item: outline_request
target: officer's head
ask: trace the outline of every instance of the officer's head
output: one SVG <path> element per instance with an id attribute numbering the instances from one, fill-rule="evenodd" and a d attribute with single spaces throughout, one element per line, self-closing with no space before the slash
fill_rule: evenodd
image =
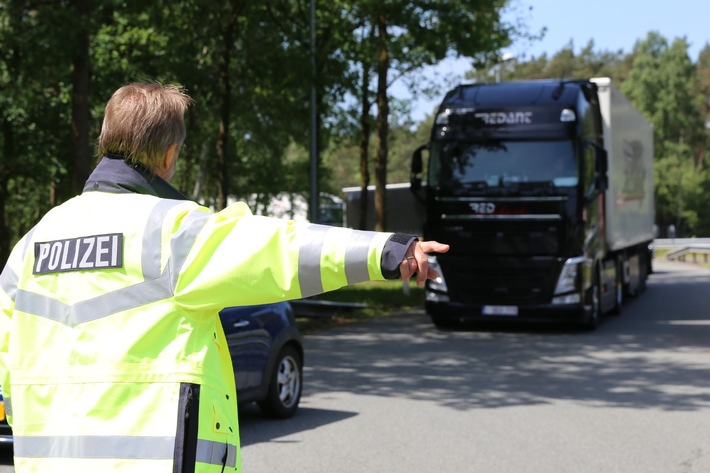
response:
<path id="1" fill-rule="evenodd" d="M 175 163 L 186 136 L 184 114 L 191 101 L 190 97 L 177 86 L 154 83 L 132 83 L 122 87 L 114 93 L 106 106 L 104 119 L 98 145 L 99 159 L 108 154 L 123 156 L 127 161 L 140 163 L 168 181 L 174 173 Z"/>

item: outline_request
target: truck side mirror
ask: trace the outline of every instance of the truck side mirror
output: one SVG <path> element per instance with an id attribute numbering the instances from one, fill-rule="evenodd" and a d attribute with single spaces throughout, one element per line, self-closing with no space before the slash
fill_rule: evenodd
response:
<path id="1" fill-rule="evenodd" d="M 423 166 L 422 151 L 428 148 L 428 145 L 422 145 L 413 152 L 411 164 L 411 174 L 420 174 L 423 170 Z"/>
<path id="2" fill-rule="evenodd" d="M 601 192 L 605 192 L 608 187 L 608 155 L 606 150 L 599 145 L 595 145 L 596 155 L 596 185 L 597 189 Z"/>
<path id="3" fill-rule="evenodd" d="M 412 192 L 416 192 L 420 190 L 421 188 L 421 178 L 415 176 L 411 176 L 410 181 L 410 189 Z"/>
<path id="4" fill-rule="evenodd" d="M 428 145 L 422 145 L 413 152 L 411 164 L 410 179 L 410 189 L 414 192 L 418 191 L 421 187 L 421 179 L 419 176 L 423 170 L 423 163 L 422 152 L 424 149 L 428 149 Z"/>
<path id="5" fill-rule="evenodd" d="M 592 141 L 584 141 L 584 147 L 586 148 L 590 147 L 594 148 L 595 170 L 594 180 L 591 182 L 589 187 L 585 196 L 585 201 L 589 203 L 595 200 L 599 195 L 604 193 L 608 188 L 609 183 L 607 174 L 608 168 L 608 158 L 607 151 L 600 145 Z"/>
<path id="6" fill-rule="evenodd" d="M 596 169 L 599 174 L 606 176 L 608 169 L 608 158 L 607 151 L 603 148 L 598 145 L 595 145 L 596 155 Z"/>
<path id="7" fill-rule="evenodd" d="M 607 190 L 608 186 L 608 177 L 604 174 L 600 174 L 598 173 L 596 177 L 595 188 L 601 193 L 605 192 Z"/>

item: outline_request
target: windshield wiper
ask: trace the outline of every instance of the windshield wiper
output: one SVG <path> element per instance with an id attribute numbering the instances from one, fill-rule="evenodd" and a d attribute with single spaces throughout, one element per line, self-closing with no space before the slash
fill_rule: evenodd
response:
<path id="1" fill-rule="evenodd" d="M 521 187 L 521 193 L 525 195 L 532 196 L 544 196 L 555 195 L 559 194 L 559 188 L 554 182 L 550 180 L 551 181 L 541 181 L 525 182 Z"/>
<path id="2" fill-rule="evenodd" d="M 460 195 L 485 193 L 489 188 L 487 181 L 475 181 L 473 182 L 451 182 L 442 185 L 442 189 L 447 189 L 451 192 L 456 195 Z"/>

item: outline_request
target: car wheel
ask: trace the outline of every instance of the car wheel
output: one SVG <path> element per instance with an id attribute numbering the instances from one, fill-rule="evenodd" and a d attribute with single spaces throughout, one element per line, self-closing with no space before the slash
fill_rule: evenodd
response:
<path id="1" fill-rule="evenodd" d="M 302 391 L 302 384 L 303 364 L 300 354 L 294 347 L 287 345 L 279 352 L 271 377 L 267 398 L 257 404 L 266 417 L 282 419 L 292 417 L 297 410 Z"/>

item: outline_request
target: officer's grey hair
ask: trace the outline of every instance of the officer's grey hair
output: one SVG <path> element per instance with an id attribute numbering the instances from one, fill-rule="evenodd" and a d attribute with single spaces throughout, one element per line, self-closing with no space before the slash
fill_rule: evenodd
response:
<path id="1" fill-rule="evenodd" d="M 179 86 L 154 83 L 132 83 L 119 88 L 107 103 L 98 145 L 99 159 L 108 154 L 121 155 L 128 161 L 140 163 L 153 170 L 160 166 L 169 146 L 175 144 L 180 149 L 184 142 L 186 134 L 184 115 L 192 100 Z"/>

